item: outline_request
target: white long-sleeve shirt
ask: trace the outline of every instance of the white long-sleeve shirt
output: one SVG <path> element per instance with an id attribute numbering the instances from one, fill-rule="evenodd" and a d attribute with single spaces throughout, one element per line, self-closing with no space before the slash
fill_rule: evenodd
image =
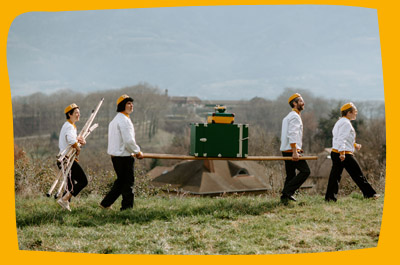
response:
<path id="1" fill-rule="evenodd" d="M 332 145 L 332 149 L 335 149 L 340 152 L 354 152 L 354 147 L 356 134 L 354 129 L 349 119 L 344 117 L 342 117 L 336 122 L 332 131 L 333 136 Z"/>
<path id="2" fill-rule="evenodd" d="M 295 111 L 293 110 L 283 119 L 282 123 L 281 142 L 280 151 L 285 151 L 292 150 L 291 144 L 296 144 L 296 149 L 301 149 L 302 147 L 303 125 L 300 115 Z"/>
<path id="3" fill-rule="evenodd" d="M 64 151 L 67 147 L 76 143 L 77 141 L 77 130 L 75 125 L 73 124 L 68 120 L 63 124 L 63 125 L 60 132 L 59 141 L 59 146 L 60 152 Z"/>
<path id="4" fill-rule="evenodd" d="M 132 154 L 136 154 L 140 152 L 140 147 L 136 144 L 134 127 L 130 118 L 126 115 L 120 112 L 114 118 L 109 124 L 108 135 L 108 147 L 107 154 L 114 156 L 131 156 Z"/>

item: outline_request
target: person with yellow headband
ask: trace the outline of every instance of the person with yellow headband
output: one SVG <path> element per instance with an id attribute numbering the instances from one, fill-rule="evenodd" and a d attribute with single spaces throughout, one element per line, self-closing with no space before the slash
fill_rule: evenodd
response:
<path id="1" fill-rule="evenodd" d="M 100 203 L 100 206 L 105 209 L 110 207 L 117 199 L 122 194 L 121 211 L 132 208 L 134 203 L 134 194 L 133 190 L 134 186 L 134 157 L 142 160 L 143 156 L 140 147 L 136 144 L 134 127 L 129 115 L 133 112 L 133 99 L 127 95 L 123 95 L 117 99 L 117 114 L 111 122 L 110 122 L 108 130 L 108 147 L 107 152 L 111 157 L 114 169 L 117 175 L 117 178 L 111 189 Z"/>
<path id="2" fill-rule="evenodd" d="M 325 196 L 325 201 L 337 201 L 337 196 L 342 173 L 344 168 L 346 170 L 362 192 L 365 198 L 379 198 L 380 195 L 376 193 L 364 175 L 358 163 L 353 154 L 355 150 L 360 150 L 361 146 L 362 145 L 355 143 L 356 133 L 351 123 L 351 121 L 356 119 L 358 112 L 356 106 L 351 102 L 350 102 L 343 105 L 340 110 L 341 112 L 341 118 L 336 122 L 332 131 L 333 135 L 331 156 L 332 162 L 332 166 L 329 178 L 327 189 Z"/>
<path id="3" fill-rule="evenodd" d="M 85 140 L 81 137 L 77 137 L 77 129 L 75 124 L 80 118 L 80 111 L 78 106 L 74 103 L 65 108 L 64 112 L 66 116 L 67 121 L 63 125 L 60 132 L 59 143 L 59 148 L 61 152 L 70 146 L 76 149 L 76 155 L 78 156 L 81 150 L 79 144 L 83 146 L 86 144 Z M 71 168 L 71 173 L 67 181 L 67 188 L 62 197 L 57 201 L 59 205 L 68 210 L 71 211 L 70 205 L 69 203 L 72 197 L 73 196 L 77 196 L 83 188 L 87 186 L 88 182 L 87 178 L 83 170 L 76 159 L 75 160 Z M 58 167 L 61 168 L 61 163 L 57 162 Z"/>
<path id="4" fill-rule="evenodd" d="M 292 160 L 285 160 L 286 179 L 285 180 L 282 192 L 281 201 L 285 204 L 287 204 L 289 200 L 296 201 L 295 197 L 293 196 L 295 192 L 306 180 L 310 174 L 309 166 L 305 160 L 299 160 L 299 158 L 303 152 L 302 147 L 303 123 L 300 114 L 302 110 L 304 110 L 305 103 L 302 97 L 299 93 L 295 93 L 287 100 L 292 109 L 292 111 L 284 118 L 282 122 L 281 143 L 280 150 L 285 157 L 292 157 Z M 299 174 L 296 174 L 296 170 L 298 170 Z"/>

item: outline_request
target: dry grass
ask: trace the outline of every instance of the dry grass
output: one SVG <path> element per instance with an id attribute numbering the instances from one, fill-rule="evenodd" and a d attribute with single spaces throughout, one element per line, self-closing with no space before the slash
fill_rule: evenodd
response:
<path id="1" fill-rule="evenodd" d="M 122 212 L 118 211 L 120 200 L 114 206 L 115 210 L 105 211 L 97 206 L 102 197 L 95 195 L 73 199 L 71 212 L 62 211 L 52 198 L 36 197 L 26 199 L 16 197 L 16 210 L 19 247 L 26 250 L 59 251 L 92 253 L 169 254 L 254 254 L 303 253 L 345 250 L 376 247 L 379 237 L 383 204 L 383 198 L 376 200 L 363 199 L 360 194 L 354 193 L 349 197 L 341 197 L 337 203 L 326 203 L 321 196 L 298 195 L 299 202 L 284 206 L 276 199 L 265 195 L 253 196 L 236 196 L 207 198 L 155 196 L 137 199 L 134 209 Z"/>

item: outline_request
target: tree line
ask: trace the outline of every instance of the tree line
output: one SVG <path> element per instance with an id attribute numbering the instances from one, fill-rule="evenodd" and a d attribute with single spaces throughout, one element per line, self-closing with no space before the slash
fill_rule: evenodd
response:
<path id="1" fill-rule="evenodd" d="M 103 97 L 104 101 L 95 119 L 95 123 L 99 123 L 99 127 L 91 137 L 98 137 L 107 133 L 108 124 L 116 114 L 116 99 L 123 94 L 127 94 L 134 97 L 135 115 L 134 123 L 137 125 L 137 130 L 151 138 L 157 132 L 162 114 L 167 107 L 168 101 L 166 96 L 162 94 L 157 87 L 153 87 L 147 84 L 140 84 L 119 89 L 96 92 L 87 94 L 66 90 L 61 91 L 48 95 L 39 92 L 28 96 L 12 98 L 14 135 L 15 138 L 37 135 L 57 135 L 61 127 L 65 120 L 64 108 L 71 103 L 75 103 L 80 107 L 81 113 L 81 120 L 78 126 L 84 124 L 94 108 Z"/>
<path id="2" fill-rule="evenodd" d="M 79 105 L 81 110 L 81 120 L 78 125 L 79 130 L 101 98 L 105 99 L 95 120 L 100 125 L 90 137 L 97 144 L 92 150 L 97 151 L 106 149 L 108 124 L 116 113 L 116 99 L 123 94 L 128 94 L 134 98 L 134 112 L 132 118 L 139 143 L 145 140 L 150 143 L 148 152 L 154 152 L 151 148 L 151 140 L 160 130 L 175 135 L 169 143 L 164 143 L 167 148 L 161 151 L 187 154 L 189 149 L 189 123 L 201 120 L 206 121 L 206 111 L 213 112 L 212 108 L 185 106 L 176 106 L 165 93 L 158 88 L 145 83 L 134 86 L 85 94 L 66 90 L 49 95 L 38 93 L 22 97 L 16 97 L 12 99 L 14 135 L 15 139 L 37 135 L 47 135 L 56 142 L 60 128 L 65 121 L 64 108 L 73 102 Z M 280 135 L 282 118 L 291 110 L 286 99 L 295 92 L 301 93 L 306 103 L 305 109 L 302 113 L 304 128 L 303 145 L 306 152 L 310 154 L 317 154 L 327 148 L 331 147 L 332 135 L 331 131 L 334 124 L 340 116 L 339 107 L 349 99 L 336 100 L 317 97 L 307 90 L 286 88 L 275 100 L 256 97 L 250 100 L 237 101 L 231 105 L 227 105 L 227 111 L 235 113 L 235 123 L 246 123 L 250 125 L 249 154 L 254 155 L 279 155 Z M 381 166 L 386 164 L 386 142 L 385 109 L 384 102 L 374 101 L 361 102 L 354 100 L 359 112 L 358 118 L 353 123 L 357 133 L 357 142 L 364 144 L 361 153 L 365 158 L 365 166 L 371 167 L 377 163 Z M 180 120 L 172 120 L 168 117 L 179 114 Z"/>

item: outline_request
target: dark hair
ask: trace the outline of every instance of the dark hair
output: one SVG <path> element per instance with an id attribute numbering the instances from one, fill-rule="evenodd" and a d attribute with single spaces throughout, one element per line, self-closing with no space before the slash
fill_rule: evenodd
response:
<path id="1" fill-rule="evenodd" d="M 352 112 L 356 109 L 353 107 L 350 108 L 343 111 L 341 111 L 341 116 L 343 117 L 347 116 L 347 113 Z"/>
<path id="2" fill-rule="evenodd" d="M 294 107 L 294 104 L 292 103 L 296 102 L 297 103 L 298 102 L 300 97 L 296 97 L 296 98 L 290 101 L 289 103 L 292 108 Z"/>
<path id="3" fill-rule="evenodd" d="M 117 106 L 117 112 L 121 112 L 125 110 L 126 103 L 135 101 L 133 99 L 129 97 L 130 98 L 126 98 L 120 102 Z"/>
<path id="4" fill-rule="evenodd" d="M 79 109 L 79 107 L 77 107 L 72 109 L 68 112 L 66 113 L 65 113 L 67 121 L 69 118 L 70 120 L 70 115 L 72 115 L 75 110 L 75 109 Z"/>

